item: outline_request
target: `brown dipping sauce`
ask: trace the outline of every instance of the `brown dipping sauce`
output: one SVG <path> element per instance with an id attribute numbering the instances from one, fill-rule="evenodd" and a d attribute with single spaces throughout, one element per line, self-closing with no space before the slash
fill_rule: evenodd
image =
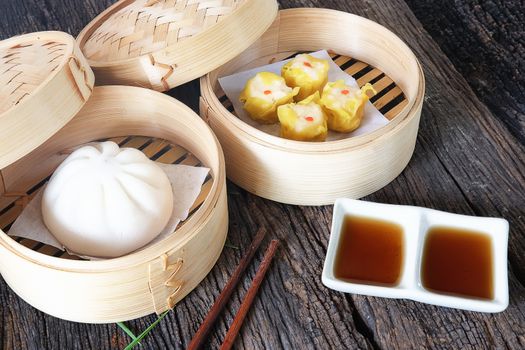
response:
<path id="1" fill-rule="evenodd" d="M 421 273 L 423 287 L 434 292 L 486 299 L 493 299 L 493 275 L 492 268 L 493 262 L 491 237 L 480 232 L 437 226 L 431 228 L 427 233 L 423 251 Z"/>
<path id="2" fill-rule="evenodd" d="M 347 215 L 344 219 L 334 264 L 334 274 L 336 278 L 352 282 L 392 286 L 399 283 L 404 255 L 403 231 L 401 226 L 395 223 L 362 217 Z"/>

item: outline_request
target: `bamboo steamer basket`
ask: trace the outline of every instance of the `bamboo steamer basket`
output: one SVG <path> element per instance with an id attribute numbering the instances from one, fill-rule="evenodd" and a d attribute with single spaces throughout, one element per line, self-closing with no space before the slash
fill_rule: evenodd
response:
<path id="1" fill-rule="evenodd" d="M 24 149 L 14 155 L 8 154 L 3 158 L 0 173 L 0 272 L 7 283 L 17 294 L 34 307 L 59 318 L 78 322 L 99 323 L 123 321 L 170 309 L 199 284 L 212 268 L 221 253 L 226 238 L 228 222 L 224 159 L 220 145 L 208 126 L 189 108 L 169 96 L 150 90 L 136 87 L 104 86 L 85 93 L 85 103 L 80 111 L 64 126 L 54 134 L 46 130 L 47 139 L 29 153 Z M 167 163 L 179 162 L 183 164 L 209 167 L 211 171 L 187 219 L 180 224 L 175 233 L 158 242 L 119 258 L 95 261 L 83 260 L 37 242 L 8 236 L 6 232 L 23 208 L 45 183 L 54 170 L 74 148 L 85 143 L 103 139 L 110 139 L 126 147 L 136 147 L 157 161 Z M 66 81 L 62 86 L 52 78 L 47 78 L 23 99 L 15 99 L 0 118 L 21 111 L 31 110 L 42 117 L 51 118 L 60 111 L 59 106 L 48 105 L 40 94 L 53 98 L 52 94 L 58 90 L 63 97 L 68 87 L 91 86 L 92 74 L 86 64 L 83 74 L 69 72 L 62 77 Z M 62 50 L 66 69 L 70 62 L 85 62 L 73 38 L 61 33 L 38 33 L 11 39 L 7 43 L 12 50 L 28 51 L 28 47 L 15 42 L 31 39 L 37 51 L 53 42 L 62 40 L 74 50 Z M 27 140 L 16 133 L 14 125 L 9 134 L 13 145 L 22 146 Z M 83 96 L 78 88 L 68 98 Z M 62 74 L 61 65 L 53 70 L 55 75 Z M 7 42 L 1 42 L 0 47 L 5 47 Z M 5 105 L 5 95 L 0 101 Z M 36 101 L 43 102 L 38 107 Z"/>
<path id="2" fill-rule="evenodd" d="M 228 178 L 241 187 L 259 196 L 284 203 L 304 205 L 316 205 L 333 204 L 337 197 L 357 198 L 365 196 L 383 187 L 397 177 L 409 162 L 414 150 L 424 96 L 425 84 L 422 70 L 414 54 L 397 36 L 379 24 L 355 15 L 327 9 L 290 9 L 281 11 L 278 17 L 266 33 L 239 56 L 201 78 L 201 116 L 208 122 L 220 141 L 225 154 Z M 371 81 L 380 94 L 374 103 L 382 112 L 385 107 L 394 107 L 383 113 L 390 121 L 387 125 L 371 133 L 338 141 L 320 142 L 298 142 L 269 135 L 248 125 L 236 117 L 218 82 L 218 78 L 292 56 L 298 52 L 315 51 L 328 48 L 338 65 L 356 75 L 359 85 Z"/>
<path id="3" fill-rule="evenodd" d="M 259 38 L 273 22 L 278 9 L 276 0 L 130 0 L 120 0 L 103 12 L 84 28 L 77 39 L 83 52 L 95 73 L 98 85 L 119 84 L 145 87 L 160 91 L 165 91 L 194 79 L 198 78 L 230 60 Z"/>

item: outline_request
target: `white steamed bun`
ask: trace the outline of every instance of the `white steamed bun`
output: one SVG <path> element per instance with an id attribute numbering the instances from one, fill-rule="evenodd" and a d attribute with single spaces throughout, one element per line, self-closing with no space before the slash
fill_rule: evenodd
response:
<path id="1" fill-rule="evenodd" d="M 142 247 L 156 237 L 168 223 L 173 209 L 173 194 L 170 182 L 164 171 L 139 150 L 130 148 L 120 148 L 115 142 L 104 142 L 83 147 L 72 153 L 55 171 L 44 191 L 42 202 L 42 212 L 44 223 L 53 235 L 66 247 L 77 254 L 108 258 L 121 256 Z"/>

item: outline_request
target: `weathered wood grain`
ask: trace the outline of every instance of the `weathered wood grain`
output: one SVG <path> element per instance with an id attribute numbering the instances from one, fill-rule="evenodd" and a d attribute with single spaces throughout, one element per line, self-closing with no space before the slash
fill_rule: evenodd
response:
<path id="1" fill-rule="evenodd" d="M 452 65 L 462 58 L 446 48 L 447 57 L 403 1 L 281 0 L 282 7 L 327 7 L 356 13 L 385 25 L 406 41 L 421 61 L 427 78 L 427 93 L 418 140 L 414 157 L 403 174 L 383 189 L 366 198 L 374 201 L 418 205 L 460 213 L 504 217 L 510 221 L 509 268 L 511 302 L 508 310 L 495 316 L 436 307 L 409 301 L 347 295 L 326 289 L 321 283 L 320 275 L 328 239 L 332 207 L 304 207 L 288 206 L 258 198 L 231 184 L 229 188 L 230 225 L 229 240 L 232 245 L 246 248 L 258 226 L 264 226 L 283 242 L 236 343 L 237 348 L 306 348 L 462 348 L 469 349 L 500 348 L 525 349 L 525 219 L 523 215 L 525 186 L 525 163 L 523 139 L 513 126 L 522 123 L 511 116 L 504 118 L 487 102 L 498 118 L 481 102 L 467 82 L 474 78 L 462 69 L 466 79 Z M 59 320 L 33 309 L 15 295 L 2 280 L 0 287 L 2 343 L 5 348 L 28 349 L 122 348 L 130 339 L 115 325 L 82 325 Z M 183 348 L 191 338 L 240 258 L 242 251 L 226 247 L 217 265 L 201 285 L 179 304 L 143 343 L 145 348 Z M 59 29 L 75 34 L 93 17 L 112 1 L 70 0 L 23 1 L 3 0 L 0 15 L 0 37 L 5 37 L 34 30 Z M 255 271 L 257 263 L 251 267 L 210 337 L 208 347 L 215 348 L 220 344 Z M 169 92 L 197 110 L 198 83 L 193 82 Z M 154 315 L 127 323 L 137 334 L 155 319 Z M 475 40 L 463 42 L 464 50 L 480 44 Z M 435 9 L 430 15 L 416 11 L 422 19 L 435 14 Z M 479 55 L 480 65 L 490 61 Z M 495 89 L 494 96 L 503 93 Z M 261 261 L 261 252 L 255 259 Z M 500 106 L 496 96 L 495 105 Z"/>
<path id="2" fill-rule="evenodd" d="M 438 1 L 407 0 L 409 5 L 424 26 L 455 66 L 464 76 L 482 102 L 486 104 L 496 116 L 504 122 L 512 133 L 523 143 L 525 139 L 525 61 L 525 3 L 521 1 L 492 0 L 488 1 L 471 0 L 465 1 L 453 1 L 444 6 Z"/>

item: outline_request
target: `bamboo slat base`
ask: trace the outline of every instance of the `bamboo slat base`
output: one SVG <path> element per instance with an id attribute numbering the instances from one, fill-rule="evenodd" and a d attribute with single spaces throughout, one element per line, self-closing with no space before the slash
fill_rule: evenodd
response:
<path id="1" fill-rule="evenodd" d="M 396 84 L 392 79 L 380 70 L 366 63 L 347 56 L 331 53 L 330 55 L 334 61 L 341 69 L 355 78 L 360 88 L 367 83 L 372 84 L 377 93 L 370 100 L 373 104 L 387 119 L 391 120 L 396 117 L 403 108 L 407 105 L 408 101 L 402 90 Z M 219 93 L 219 99 L 223 105 L 230 113 L 235 114 L 232 103 L 221 90 L 222 94 Z M 284 58 L 279 57 L 278 60 L 291 58 L 298 54 L 303 52 L 296 52 Z M 282 54 L 278 56 L 285 56 L 288 54 Z"/>
<path id="2" fill-rule="evenodd" d="M 199 167 L 203 165 L 196 157 L 181 146 L 174 145 L 165 140 L 155 138 L 139 136 L 130 136 L 128 137 L 120 137 L 105 139 L 99 141 L 112 141 L 118 143 L 120 147 L 127 147 L 139 149 L 147 155 L 152 160 L 167 164 L 179 164 Z M 46 183 L 52 174 L 43 174 L 45 177 L 29 184 L 26 192 L 11 193 L 7 192 L 1 195 L 0 206 L 0 229 L 7 233 L 18 216 L 33 197 Z M 37 252 L 55 257 L 78 260 L 82 259 L 75 255 L 71 255 L 64 251 L 48 245 L 25 238 L 13 237 L 17 242 Z M 212 177 L 208 176 L 202 186 L 201 191 L 196 200 L 190 209 L 190 213 L 187 220 L 183 221 L 178 225 L 177 229 L 183 226 L 200 207 L 209 194 L 213 181 Z M 58 157 L 66 158 L 69 152 L 62 152 Z"/>

